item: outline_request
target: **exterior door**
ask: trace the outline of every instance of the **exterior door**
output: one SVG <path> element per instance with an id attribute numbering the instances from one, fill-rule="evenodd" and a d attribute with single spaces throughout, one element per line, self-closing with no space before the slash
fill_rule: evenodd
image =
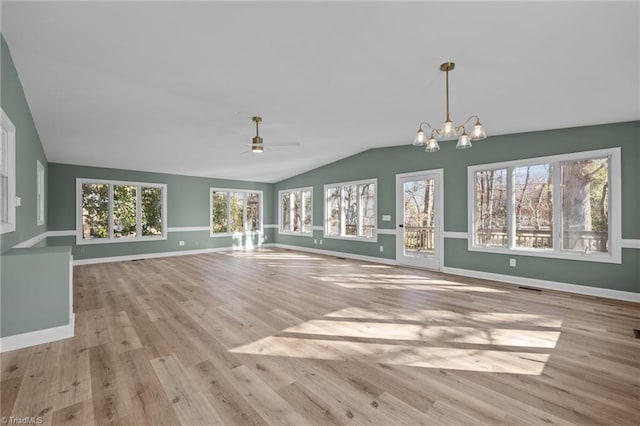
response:
<path id="1" fill-rule="evenodd" d="M 443 169 L 396 175 L 397 221 L 396 246 L 396 260 L 398 264 L 436 270 L 440 270 L 442 266 L 442 252 L 443 248 L 442 227 L 442 216 L 443 196 L 442 185 Z"/>

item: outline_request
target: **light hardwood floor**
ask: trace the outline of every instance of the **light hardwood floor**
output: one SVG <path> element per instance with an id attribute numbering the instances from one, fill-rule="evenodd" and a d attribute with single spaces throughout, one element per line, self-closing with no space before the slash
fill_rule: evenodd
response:
<path id="1" fill-rule="evenodd" d="M 640 306 L 634 304 L 547 291 L 533 292 L 505 284 L 290 251 L 263 249 L 251 252 L 233 252 L 74 267 L 75 338 L 1 354 L 1 416 L 10 417 L 42 416 L 44 424 L 176 424 L 195 425 L 218 424 L 450 424 L 572 424 L 635 425 L 640 418 L 640 339 L 634 338 L 633 328 L 640 328 Z"/>

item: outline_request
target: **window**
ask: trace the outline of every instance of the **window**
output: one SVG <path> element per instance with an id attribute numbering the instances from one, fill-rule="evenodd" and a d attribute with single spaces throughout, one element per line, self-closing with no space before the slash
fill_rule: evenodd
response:
<path id="1" fill-rule="evenodd" d="M 325 237 L 356 239 L 371 241 L 376 241 L 376 232 L 377 228 L 376 217 L 376 193 L 377 179 L 370 180 L 324 185 L 325 201 L 325 222 L 324 233 Z"/>
<path id="2" fill-rule="evenodd" d="M 44 225 L 45 221 L 45 169 L 41 162 L 38 159 L 36 163 L 37 178 L 36 201 L 36 216 L 37 226 Z"/>
<path id="3" fill-rule="evenodd" d="M 222 236 L 229 235 L 240 232 L 262 232 L 262 201 L 263 195 L 262 191 L 210 188 L 210 206 L 211 236 Z"/>
<path id="4" fill-rule="evenodd" d="M 472 234 L 469 243 L 470 250 L 512 253 L 517 251 L 528 255 L 589 260 L 620 263 L 621 218 L 620 199 L 620 148 L 609 149 L 488 165 L 469 167 L 470 230 Z"/>
<path id="5" fill-rule="evenodd" d="M 1 131 L 0 154 L 0 233 L 14 232 L 16 228 L 16 156 L 15 152 L 16 146 L 16 128 L 2 109 L 1 114 Z"/>
<path id="6" fill-rule="evenodd" d="M 77 179 L 78 226 L 76 239 L 78 244 L 135 241 L 145 241 L 157 239 L 166 239 L 166 185 L 160 184 L 111 181 L 84 179 Z"/>
<path id="7" fill-rule="evenodd" d="M 312 208 L 312 199 L 313 189 L 310 187 L 306 188 L 283 190 L 279 191 L 279 209 L 280 225 L 279 232 L 284 233 L 303 234 L 311 236 L 313 231 Z"/>

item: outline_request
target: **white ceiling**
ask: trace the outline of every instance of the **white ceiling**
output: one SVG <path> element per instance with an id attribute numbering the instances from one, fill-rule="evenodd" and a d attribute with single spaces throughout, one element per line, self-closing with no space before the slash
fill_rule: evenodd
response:
<path id="1" fill-rule="evenodd" d="M 412 143 L 418 121 L 427 120 L 438 126 L 444 118 L 444 76 L 438 65 L 448 59 L 457 63 L 451 75 L 451 113 L 455 123 L 477 113 L 491 135 L 640 119 L 639 2 L 450 3 L 334 2 L 235 3 L 209 2 L 2 2 L 1 22 L 49 161 L 213 177 L 274 182 L 370 148 Z M 254 132 L 251 115 L 263 115 L 261 133 L 266 143 L 299 142 L 300 146 L 270 150 L 261 155 L 244 153 Z"/>

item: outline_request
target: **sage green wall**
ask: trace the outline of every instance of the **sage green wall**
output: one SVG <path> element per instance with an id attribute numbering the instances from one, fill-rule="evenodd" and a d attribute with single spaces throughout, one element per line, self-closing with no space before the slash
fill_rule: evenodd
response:
<path id="1" fill-rule="evenodd" d="M 273 224 L 273 185 L 270 184 L 146 172 L 49 163 L 49 193 L 53 201 L 49 206 L 49 231 L 62 231 L 75 230 L 76 211 L 76 178 L 87 178 L 167 184 L 167 211 L 168 227 L 209 227 L 209 187 L 263 190 L 263 221 L 265 225 Z M 234 247 L 245 243 L 231 237 L 219 237 L 211 238 L 208 231 L 168 232 L 168 240 L 154 241 L 94 244 L 75 246 L 75 237 L 49 237 L 46 242 L 48 246 L 65 245 L 72 245 L 74 258 L 79 259 L 133 255 L 227 247 Z M 265 243 L 273 242 L 274 233 L 272 228 L 264 228 Z M 185 241 L 185 246 L 179 246 L 179 241 Z M 257 236 L 252 243 L 258 244 Z"/>
<path id="2" fill-rule="evenodd" d="M 5 252 L 1 258 L 1 277 L 2 283 L 0 295 L 1 303 L 1 329 L 0 333 L 2 337 L 35 331 L 69 324 L 70 296 L 69 292 L 70 272 L 70 247 L 45 248 L 36 248 L 14 249 Z"/>
<path id="3" fill-rule="evenodd" d="M 369 150 L 277 183 L 273 193 L 283 189 L 310 186 L 314 187 L 313 220 L 315 226 L 323 226 L 323 184 L 373 178 L 378 178 L 378 228 L 395 229 L 395 174 L 443 168 L 444 172 L 444 231 L 467 232 L 467 166 L 614 147 L 622 148 L 622 235 L 624 239 L 640 239 L 639 215 L 640 155 L 640 121 L 630 122 L 497 136 L 475 143 L 472 150 L 456 150 L 454 141 L 442 143 L 440 152 L 428 154 L 420 148 L 407 145 Z M 444 265 L 450 267 L 533 278 L 640 293 L 640 249 L 623 249 L 623 264 L 611 264 L 473 252 L 467 251 L 467 240 L 445 238 Z M 350 241 L 322 238 L 322 231 L 314 231 L 314 238 L 281 235 L 276 234 L 276 243 L 378 257 L 395 259 L 395 236 L 379 235 L 377 243 Z M 508 258 L 518 258 L 518 268 L 508 268 Z M 382 222 L 382 215 L 392 215 L 392 222 Z M 322 247 L 313 241 L 321 238 L 323 242 Z M 384 245 L 384 252 L 379 252 L 379 245 Z M 277 216 L 277 203 L 274 207 Z"/>
<path id="4" fill-rule="evenodd" d="M 38 159 L 45 168 L 45 174 L 48 175 L 48 164 L 18 75 L 11 57 L 10 51 L 3 36 L 0 35 L 0 103 L 2 108 L 16 128 L 16 195 L 21 198 L 21 207 L 16 208 L 16 231 L 3 234 L 0 238 L 0 251 L 4 252 L 19 243 L 29 239 L 46 231 L 46 214 L 45 217 L 45 224 L 41 226 L 36 225 L 36 198 L 37 190 L 36 163 Z M 46 187 L 45 189 L 45 204 L 46 202 Z"/>

